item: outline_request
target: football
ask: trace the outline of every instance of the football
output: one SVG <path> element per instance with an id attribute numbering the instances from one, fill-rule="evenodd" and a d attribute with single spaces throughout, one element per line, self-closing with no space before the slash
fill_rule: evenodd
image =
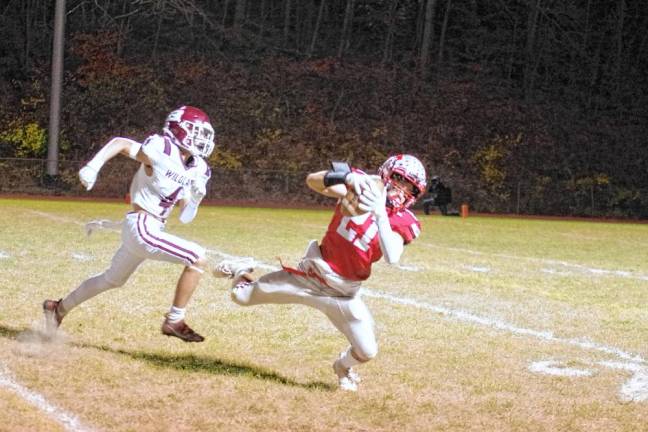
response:
<path id="1" fill-rule="evenodd" d="M 357 216 L 366 213 L 365 211 L 359 208 L 359 198 L 352 187 L 347 187 L 347 192 L 345 196 L 341 199 L 342 213 L 346 216 Z M 384 188 L 384 184 L 381 177 L 376 175 L 369 175 L 371 181 L 382 191 Z"/>

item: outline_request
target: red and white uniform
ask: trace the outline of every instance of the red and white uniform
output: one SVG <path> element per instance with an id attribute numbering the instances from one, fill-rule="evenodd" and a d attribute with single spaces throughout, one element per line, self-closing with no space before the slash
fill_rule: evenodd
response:
<path id="1" fill-rule="evenodd" d="M 374 217 L 371 213 L 367 213 L 352 217 L 343 215 L 341 206 L 339 203 L 335 209 L 334 216 L 320 245 L 322 257 L 335 272 L 348 279 L 356 281 L 366 280 L 370 276 L 372 263 L 380 260 L 382 256 L 378 236 L 378 227 Z M 401 211 L 389 214 L 390 227 L 403 238 L 404 244 L 408 244 L 420 234 L 420 223 L 414 214 L 406 209 Z"/>
<path id="2" fill-rule="evenodd" d="M 374 330 L 374 322 L 370 312 L 358 293 L 362 281 L 369 277 L 372 263 L 377 261 L 382 257 L 379 242 L 377 225 L 374 216 L 370 213 L 353 217 L 343 216 L 339 203 L 320 246 L 315 240 L 310 242 L 304 256 L 296 269 L 285 267 L 282 270 L 266 274 L 253 283 L 237 284 L 232 291 L 232 299 L 237 303 L 244 306 L 272 303 L 279 304 L 302 304 L 321 310 L 347 338 L 356 352 L 365 358 L 373 358 L 378 350 Z M 401 235 L 406 245 L 420 234 L 420 223 L 409 209 L 389 214 L 389 220 L 393 231 Z"/>

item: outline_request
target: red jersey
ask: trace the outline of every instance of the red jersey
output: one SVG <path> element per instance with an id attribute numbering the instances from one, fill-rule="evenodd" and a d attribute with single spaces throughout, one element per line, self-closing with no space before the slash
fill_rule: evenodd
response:
<path id="1" fill-rule="evenodd" d="M 348 279 L 358 281 L 365 280 L 370 276 L 372 263 L 378 261 L 383 256 L 379 245 L 378 228 L 375 217 L 371 212 L 352 217 L 343 215 L 341 206 L 339 202 L 335 209 L 333 217 L 320 246 L 322 257 L 336 273 Z M 390 213 L 388 208 L 389 220 L 392 230 L 400 235 L 404 239 L 404 244 L 408 244 L 420 234 L 420 223 L 413 213 L 406 209 L 398 212 Z"/>

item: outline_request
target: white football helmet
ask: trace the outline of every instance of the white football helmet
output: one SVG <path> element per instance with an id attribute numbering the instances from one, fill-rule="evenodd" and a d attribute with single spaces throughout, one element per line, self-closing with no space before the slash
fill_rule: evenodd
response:
<path id="1" fill-rule="evenodd" d="M 378 172 L 386 186 L 387 190 L 387 206 L 392 208 L 396 211 L 407 208 L 414 204 L 425 192 L 427 186 L 425 169 L 421 161 L 412 155 L 402 154 L 389 157 L 379 169 Z M 394 186 L 394 178 L 396 177 L 408 182 L 413 185 L 413 191 L 410 193 Z"/>
<path id="2" fill-rule="evenodd" d="M 215 132 L 206 113 L 200 109 L 190 106 L 183 106 L 171 112 L 167 117 L 163 130 L 165 135 L 176 145 L 187 150 L 193 155 L 208 158 L 214 149 Z"/>

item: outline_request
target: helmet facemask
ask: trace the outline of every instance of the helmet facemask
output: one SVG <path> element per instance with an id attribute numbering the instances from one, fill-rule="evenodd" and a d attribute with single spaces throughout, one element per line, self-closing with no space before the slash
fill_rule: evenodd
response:
<path id="1" fill-rule="evenodd" d="M 387 206 L 397 210 L 410 207 L 417 199 L 420 193 L 416 185 L 399 172 L 394 172 L 386 184 L 387 190 Z M 405 186 L 410 184 L 410 187 Z"/>
<path id="2" fill-rule="evenodd" d="M 387 196 L 387 206 L 394 211 L 398 211 L 408 208 L 413 205 L 426 189 L 426 175 L 425 170 L 422 164 L 416 157 L 404 154 L 400 154 L 388 158 L 379 169 L 379 173 L 383 180 L 386 186 Z"/>
<path id="3" fill-rule="evenodd" d="M 198 121 L 191 122 L 189 121 L 182 121 L 179 126 L 186 131 L 186 136 L 183 141 L 186 143 L 186 147 L 193 155 L 203 157 L 209 157 L 213 150 L 214 146 L 214 131 L 212 127 L 209 123 Z"/>

